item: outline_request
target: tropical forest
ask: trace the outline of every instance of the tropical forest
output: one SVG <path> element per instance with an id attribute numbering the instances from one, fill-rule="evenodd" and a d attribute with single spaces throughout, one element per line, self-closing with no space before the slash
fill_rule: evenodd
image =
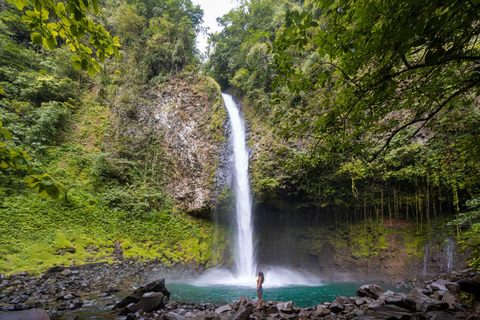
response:
<path id="1" fill-rule="evenodd" d="M 0 319 L 213 319 L 218 320 L 299 319 L 480 319 L 480 0 L 242 0 L 222 1 L 194 0 L 0 0 Z M 216 20 L 216 30 L 205 24 L 210 9 L 228 6 Z"/>

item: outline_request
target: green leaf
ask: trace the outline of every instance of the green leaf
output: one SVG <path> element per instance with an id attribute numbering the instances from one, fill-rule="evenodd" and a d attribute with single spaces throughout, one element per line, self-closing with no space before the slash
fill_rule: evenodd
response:
<path id="1" fill-rule="evenodd" d="M 4 128 L 0 128 L 1 132 L 2 132 L 4 137 L 8 140 L 12 140 L 13 136 L 12 135 L 8 130 Z"/>
<path id="2" fill-rule="evenodd" d="M 75 5 L 70 2 L 67 2 L 66 8 L 69 13 L 74 14 L 76 11 L 77 10 Z"/>
<path id="3" fill-rule="evenodd" d="M 42 3 L 38 0 L 35 1 L 35 7 L 34 5 L 36 12 L 41 13 L 43 11 L 43 7 Z"/>
<path id="4" fill-rule="evenodd" d="M 93 8 L 95 13 L 98 13 L 99 8 L 98 7 L 98 0 L 92 0 Z"/>
<path id="5" fill-rule="evenodd" d="M 74 60 L 72 64 L 74 68 L 74 69 L 78 71 L 79 70 L 82 68 L 82 64 L 81 61 L 79 61 L 75 60 L 75 62 Z"/>
<path id="6" fill-rule="evenodd" d="M 36 45 L 40 45 L 42 43 L 43 39 L 42 35 L 39 33 L 32 33 L 31 36 L 31 38 L 34 44 Z"/>
<path id="7" fill-rule="evenodd" d="M 398 34 L 397 37 L 397 39 L 400 41 L 406 41 L 414 37 L 415 35 L 415 33 L 413 29 L 409 28 L 401 30 Z"/>
<path id="8" fill-rule="evenodd" d="M 62 3 L 64 2 L 58 2 L 56 8 L 57 15 L 62 16 L 66 14 L 66 9 L 64 4 Z"/>
<path id="9" fill-rule="evenodd" d="M 93 77 L 95 74 L 95 69 L 93 65 L 89 65 L 88 68 L 88 72 L 89 76 Z"/>
<path id="10" fill-rule="evenodd" d="M 88 62 L 84 57 L 81 62 L 81 69 L 86 71 L 88 67 Z"/>

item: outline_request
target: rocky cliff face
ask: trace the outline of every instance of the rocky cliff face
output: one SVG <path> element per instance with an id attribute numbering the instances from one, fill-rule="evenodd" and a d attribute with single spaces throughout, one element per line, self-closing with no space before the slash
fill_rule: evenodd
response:
<path id="1" fill-rule="evenodd" d="M 193 214 L 209 214 L 216 202 L 218 180 L 222 178 L 217 175 L 220 154 L 225 141 L 224 128 L 227 116 L 220 93 L 220 88 L 213 80 L 207 77 L 197 76 L 192 79 L 186 79 L 174 78 L 162 85 L 149 90 L 146 99 L 139 101 L 131 101 L 128 107 L 123 106 L 117 110 L 117 116 L 122 119 L 122 126 L 126 127 L 125 133 L 135 142 L 146 141 L 153 135 L 160 139 L 161 146 L 164 151 L 168 164 L 163 169 L 163 178 L 165 182 L 165 190 L 181 210 Z"/>

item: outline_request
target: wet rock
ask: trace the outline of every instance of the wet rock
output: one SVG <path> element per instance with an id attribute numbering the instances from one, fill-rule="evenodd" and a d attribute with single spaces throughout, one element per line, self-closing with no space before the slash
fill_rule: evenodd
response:
<path id="1" fill-rule="evenodd" d="M 436 311 L 445 310 L 449 308 L 449 307 L 448 303 L 439 301 L 439 300 L 434 299 L 422 294 L 412 294 L 408 296 L 411 300 L 415 302 L 416 310 L 422 312 Z"/>
<path id="2" fill-rule="evenodd" d="M 368 284 L 370 285 L 365 285 L 361 286 L 356 292 L 355 295 L 357 297 L 369 297 L 375 299 L 379 299 L 377 298 L 383 294 L 384 294 L 384 289 L 379 286 L 374 284 Z"/>
<path id="3" fill-rule="evenodd" d="M 327 308 L 323 305 L 318 305 L 314 313 L 317 317 L 323 317 L 329 314 L 330 314 L 331 310 Z"/>
<path id="4" fill-rule="evenodd" d="M 2 314 L 0 314 L 0 320 L 20 320 L 18 319 L 25 320 L 50 320 L 50 318 L 48 314 L 45 310 L 37 309 L 29 309 L 31 310 L 23 311 L 13 312 Z"/>
<path id="5" fill-rule="evenodd" d="M 429 320 L 456 320 L 457 318 L 453 315 L 444 311 L 432 311 L 427 313 L 427 316 Z"/>
<path id="6" fill-rule="evenodd" d="M 72 310 L 78 309 L 79 308 L 83 306 L 83 301 L 78 299 L 76 299 L 69 301 L 67 304 L 67 309 Z"/>
<path id="7" fill-rule="evenodd" d="M 443 293 L 443 298 L 442 296 L 441 302 L 448 303 L 449 307 L 449 309 L 455 309 L 455 305 L 457 301 L 455 296 L 448 291 L 447 291 Z"/>
<path id="8" fill-rule="evenodd" d="M 276 306 L 278 311 L 282 312 L 286 312 L 291 311 L 293 307 L 293 302 L 291 301 L 287 301 L 289 302 L 285 302 L 277 303 Z"/>
<path id="9" fill-rule="evenodd" d="M 445 285 L 441 284 L 439 279 L 438 281 L 431 283 L 430 286 L 434 291 L 444 291 L 442 292 L 448 291 L 448 290 Z"/>
<path id="10" fill-rule="evenodd" d="M 160 279 L 162 280 L 157 280 L 150 283 L 136 290 L 130 295 L 115 305 L 113 309 L 123 308 L 132 303 L 138 303 L 145 293 L 152 292 L 160 292 L 169 299 L 171 293 L 166 289 L 165 284 L 165 279 Z"/>
<path id="11" fill-rule="evenodd" d="M 408 310 L 415 311 L 416 309 L 416 302 L 403 293 L 394 293 L 390 291 L 386 291 L 388 292 L 384 294 L 378 299 L 389 305 L 394 305 Z"/>
<path id="12" fill-rule="evenodd" d="M 346 304 L 351 302 L 349 298 L 342 296 L 337 296 L 335 300 L 333 301 L 329 307 L 329 308 L 332 312 L 337 313 L 342 311 L 345 310 L 345 306 Z"/>
<path id="13" fill-rule="evenodd" d="M 163 299 L 164 297 L 163 293 L 159 292 L 148 292 L 150 293 L 145 293 L 141 299 L 138 303 L 138 304 L 143 311 L 148 312 L 154 311 L 160 309 L 164 307 L 164 303 Z"/>
<path id="14" fill-rule="evenodd" d="M 174 312 L 169 312 L 164 315 L 166 320 L 183 320 L 186 318 Z"/>
<path id="15" fill-rule="evenodd" d="M 252 311 L 254 305 L 247 303 L 246 304 L 239 306 L 238 310 L 228 319 L 231 320 L 244 320 L 248 319 Z"/>
<path id="16" fill-rule="evenodd" d="M 217 308 L 215 311 L 216 314 L 220 314 L 227 311 L 231 311 L 232 309 L 233 308 L 229 305 L 224 305 L 224 306 Z"/>

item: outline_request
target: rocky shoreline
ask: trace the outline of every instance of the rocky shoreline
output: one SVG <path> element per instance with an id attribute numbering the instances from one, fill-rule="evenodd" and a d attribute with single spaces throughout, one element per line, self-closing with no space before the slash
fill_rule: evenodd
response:
<path id="1" fill-rule="evenodd" d="M 221 306 L 214 303 L 203 303 L 181 302 L 168 300 L 169 294 L 163 278 L 169 281 L 191 277 L 199 274 L 203 271 L 187 266 L 163 267 L 154 263 L 138 264 L 131 262 L 122 262 L 113 264 L 101 263 L 66 268 L 58 266 L 35 278 L 25 273 L 7 276 L 0 275 L 0 320 L 21 319 L 92 319 L 141 320 L 154 319 L 179 320 L 189 319 L 230 320 L 284 319 L 290 320 L 325 319 L 353 319 L 358 320 L 385 319 L 425 319 L 440 320 L 457 319 L 480 320 L 480 272 L 469 269 L 449 272 L 423 283 L 417 283 L 408 294 L 389 291 L 385 292 L 380 286 L 372 284 L 365 285 L 359 288 L 353 297 L 337 296 L 333 302 L 322 302 L 315 306 L 304 308 L 295 307 L 292 302 L 266 301 L 260 310 L 256 310 L 257 301 L 243 297 L 237 302 Z M 103 311 L 94 315 L 85 311 L 89 308 Z M 143 283 L 148 283 L 142 287 L 137 286 Z M 132 288 L 137 288 L 132 294 Z"/>

